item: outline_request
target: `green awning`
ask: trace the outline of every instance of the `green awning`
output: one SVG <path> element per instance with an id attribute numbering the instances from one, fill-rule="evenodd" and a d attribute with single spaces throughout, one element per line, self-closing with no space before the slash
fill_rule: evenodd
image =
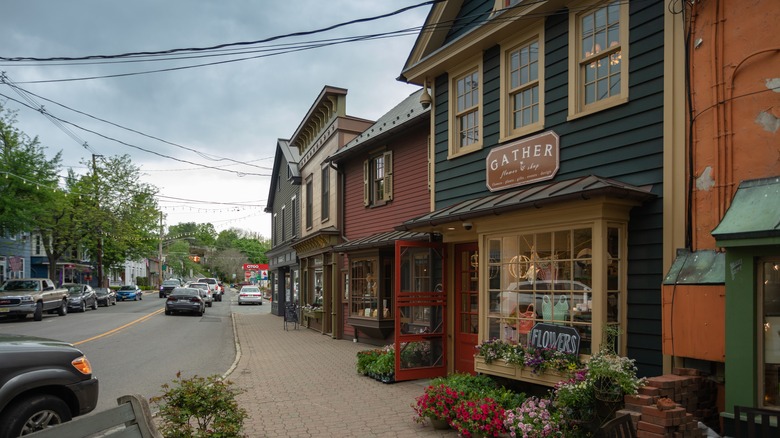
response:
<path id="1" fill-rule="evenodd" d="M 712 250 L 701 250 L 692 252 L 686 249 L 678 249 L 677 255 L 668 272 L 663 282 L 664 285 L 685 284 L 725 284 L 725 253 Z"/>
<path id="2" fill-rule="evenodd" d="M 780 176 L 776 177 L 743 181 L 740 185 L 729 208 L 718 226 L 712 232 L 719 246 L 730 246 L 721 244 L 724 241 L 765 239 L 780 238 Z"/>

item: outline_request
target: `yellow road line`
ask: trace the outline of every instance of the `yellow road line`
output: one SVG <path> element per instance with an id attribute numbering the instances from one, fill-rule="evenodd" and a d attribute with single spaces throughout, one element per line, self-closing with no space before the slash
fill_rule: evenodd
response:
<path id="1" fill-rule="evenodd" d="M 126 324 L 101 334 L 85 340 L 74 343 L 76 346 L 81 344 L 108 336 L 128 327 L 141 322 L 151 317 L 164 311 L 164 309 L 160 309 L 158 310 Z"/>

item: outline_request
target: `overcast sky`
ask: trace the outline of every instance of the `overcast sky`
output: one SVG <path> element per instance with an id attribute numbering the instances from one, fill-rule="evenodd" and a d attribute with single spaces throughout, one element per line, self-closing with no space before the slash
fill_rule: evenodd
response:
<path id="1" fill-rule="evenodd" d="M 190 53 L 186 60 L 157 55 L 155 63 L 131 58 L 55 62 L 0 60 L 0 69 L 17 88 L 35 93 L 36 97 L 0 83 L 0 101 L 5 108 L 18 110 L 16 127 L 32 137 L 37 136 L 50 155 L 62 150 L 65 165 L 82 174 L 88 170 L 81 162 L 91 160 L 93 154 L 108 156 L 128 154 L 143 172 L 143 181 L 159 188 L 166 226 L 184 222 L 211 222 L 218 231 L 233 227 L 261 233 L 270 238 L 271 215 L 264 213 L 277 138 L 290 138 L 325 84 L 348 89 L 347 114 L 374 121 L 420 87 L 396 81 L 431 5 L 426 4 L 391 16 L 310 35 L 278 39 L 266 43 Z M 239 42 L 252 42 L 289 34 L 320 29 L 354 20 L 389 14 L 406 7 L 423 4 L 425 0 L 132 0 L 5 0 L 0 15 L 0 58 L 68 58 L 208 47 Z M 45 111 L 64 121 L 65 130 L 19 102 Z M 346 42 L 342 39 L 402 31 L 399 35 Z M 131 73 L 178 68 L 217 62 L 222 64 L 145 74 L 125 75 Z M 339 44 L 310 48 L 327 42 Z"/>

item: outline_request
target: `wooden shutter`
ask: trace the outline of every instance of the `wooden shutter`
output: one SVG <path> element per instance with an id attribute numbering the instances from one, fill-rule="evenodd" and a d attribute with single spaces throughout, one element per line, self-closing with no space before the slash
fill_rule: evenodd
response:
<path id="1" fill-rule="evenodd" d="M 363 202 L 365 207 L 370 205 L 370 198 L 369 194 L 370 186 L 370 160 L 365 160 L 363 164 L 363 180 L 364 184 L 363 191 L 364 198 Z"/>
<path id="2" fill-rule="evenodd" d="M 393 182 L 392 159 L 392 151 L 389 151 L 384 154 L 385 167 L 384 196 L 384 200 L 389 201 L 393 199 Z"/>

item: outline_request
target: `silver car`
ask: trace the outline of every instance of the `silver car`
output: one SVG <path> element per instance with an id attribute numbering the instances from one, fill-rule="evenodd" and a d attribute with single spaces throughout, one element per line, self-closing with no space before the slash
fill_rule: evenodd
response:
<path id="1" fill-rule="evenodd" d="M 170 315 L 181 312 L 192 313 L 202 317 L 206 310 L 206 305 L 200 289 L 187 287 L 177 287 L 168 296 L 165 303 L 165 314 Z"/>
<path id="2" fill-rule="evenodd" d="M 263 305 L 263 294 L 259 287 L 255 286 L 243 286 L 240 290 L 238 296 L 238 305 L 249 304 L 256 304 Z"/>
<path id="3" fill-rule="evenodd" d="M 208 283 L 202 282 L 192 282 L 187 285 L 187 287 L 200 289 L 205 291 L 204 297 L 205 301 L 207 307 L 212 307 L 214 299 L 213 297 L 213 293 Z"/>

